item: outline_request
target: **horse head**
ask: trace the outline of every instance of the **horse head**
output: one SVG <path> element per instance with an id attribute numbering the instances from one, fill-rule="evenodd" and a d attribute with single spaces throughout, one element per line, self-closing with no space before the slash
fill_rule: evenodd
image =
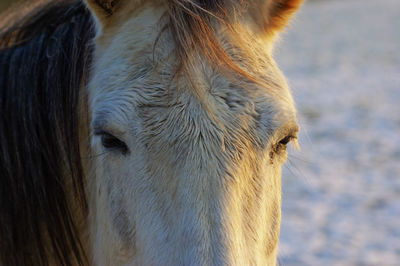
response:
<path id="1" fill-rule="evenodd" d="M 287 156 L 286 145 L 296 139 L 298 129 L 294 104 L 287 84 L 272 57 L 273 46 L 277 33 L 283 29 L 302 1 L 296 0 L 214 1 L 204 0 L 198 1 L 186 0 L 150 1 L 128 0 L 112 1 L 88 0 L 86 4 L 95 18 L 97 31 L 93 61 L 88 89 L 88 99 L 90 119 L 90 151 L 92 160 L 88 178 L 90 248 L 95 265 L 276 265 L 281 213 L 281 168 Z"/>

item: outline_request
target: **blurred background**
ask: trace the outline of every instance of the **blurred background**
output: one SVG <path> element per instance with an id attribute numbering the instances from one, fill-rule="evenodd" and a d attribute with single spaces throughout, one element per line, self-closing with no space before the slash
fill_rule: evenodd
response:
<path id="1" fill-rule="evenodd" d="M 309 0 L 276 45 L 275 58 L 290 83 L 298 109 L 298 115 L 302 129 L 299 138 L 301 151 L 291 151 L 283 175 L 283 200 L 281 238 L 279 262 L 283 265 L 400 265 L 400 0 Z M 15 1 L 0 0 L 0 11 Z"/>
<path id="2" fill-rule="evenodd" d="M 281 265 L 400 265 L 400 0 L 317 0 L 307 2 L 276 46 L 275 58 L 289 81 L 292 88 L 302 129 L 299 139 L 301 150 L 291 152 L 283 174 L 283 200 L 280 254 Z"/>

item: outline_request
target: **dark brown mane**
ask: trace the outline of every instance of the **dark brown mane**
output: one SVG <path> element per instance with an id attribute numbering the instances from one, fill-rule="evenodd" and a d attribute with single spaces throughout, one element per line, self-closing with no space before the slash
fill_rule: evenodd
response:
<path id="1" fill-rule="evenodd" d="M 18 19 L 12 18 L 0 23 L 0 115 L 0 265 L 56 265 L 87 264 L 87 260 L 78 236 L 76 223 L 68 202 L 67 184 L 73 184 L 76 200 L 83 209 L 86 205 L 83 174 L 80 155 L 78 134 L 79 112 L 78 108 L 80 89 L 85 82 L 92 52 L 91 43 L 94 33 L 90 13 L 80 1 L 34 1 L 39 4 L 34 5 Z"/>

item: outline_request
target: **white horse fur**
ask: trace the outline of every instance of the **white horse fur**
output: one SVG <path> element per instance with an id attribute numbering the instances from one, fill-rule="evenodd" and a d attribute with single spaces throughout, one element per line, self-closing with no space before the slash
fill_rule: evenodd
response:
<path id="1" fill-rule="evenodd" d="M 215 22 L 214 26 L 223 48 L 241 68 L 261 82 L 247 81 L 238 74 L 222 72 L 201 55 L 188 58 L 191 69 L 175 76 L 176 63 L 175 47 L 168 30 L 161 34 L 167 6 L 163 1 L 120 0 L 110 16 L 100 8 L 95 1 L 87 1 L 88 6 L 96 18 L 98 32 L 95 42 L 95 54 L 88 88 L 91 137 L 91 154 L 94 159 L 89 176 L 89 248 L 93 265 L 276 265 L 281 215 L 281 167 L 287 156 L 285 143 L 278 143 L 286 137 L 295 138 L 298 128 L 295 109 L 288 86 L 271 55 L 277 29 L 267 33 L 259 27 L 257 15 L 268 16 L 272 0 L 249 1 L 254 7 L 241 15 L 234 26 L 240 40 L 222 23 Z M 103 139 L 112 136 L 126 144 L 127 152 L 105 146 Z"/>

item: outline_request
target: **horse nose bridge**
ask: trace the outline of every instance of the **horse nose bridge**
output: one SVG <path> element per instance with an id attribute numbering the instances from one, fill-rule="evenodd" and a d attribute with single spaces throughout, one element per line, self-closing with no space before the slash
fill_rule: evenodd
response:
<path id="1" fill-rule="evenodd" d="M 182 242 L 182 247 L 183 247 L 181 256 L 183 259 L 183 265 L 228 265 L 232 254 L 232 245 L 229 244 L 230 240 L 229 237 L 230 233 L 224 216 L 218 203 L 210 202 L 210 204 L 201 206 L 187 210 L 183 217 L 183 223 L 180 227 L 183 231 L 179 234 L 183 237 Z"/>
<path id="2" fill-rule="evenodd" d="M 245 265 L 249 258 L 247 250 L 254 244 L 248 242 L 244 234 L 246 224 L 243 223 L 244 220 L 241 211 L 243 205 L 238 200 L 240 197 L 238 188 L 222 181 L 224 178 L 220 176 L 202 176 L 203 181 L 198 184 L 191 193 L 190 199 L 183 198 L 186 207 L 181 214 L 181 222 L 178 226 L 180 230 L 179 234 L 182 238 L 183 255 L 181 256 L 185 258 L 184 264 L 191 265 L 193 257 L 205 259 L 203 265 Z"/>

